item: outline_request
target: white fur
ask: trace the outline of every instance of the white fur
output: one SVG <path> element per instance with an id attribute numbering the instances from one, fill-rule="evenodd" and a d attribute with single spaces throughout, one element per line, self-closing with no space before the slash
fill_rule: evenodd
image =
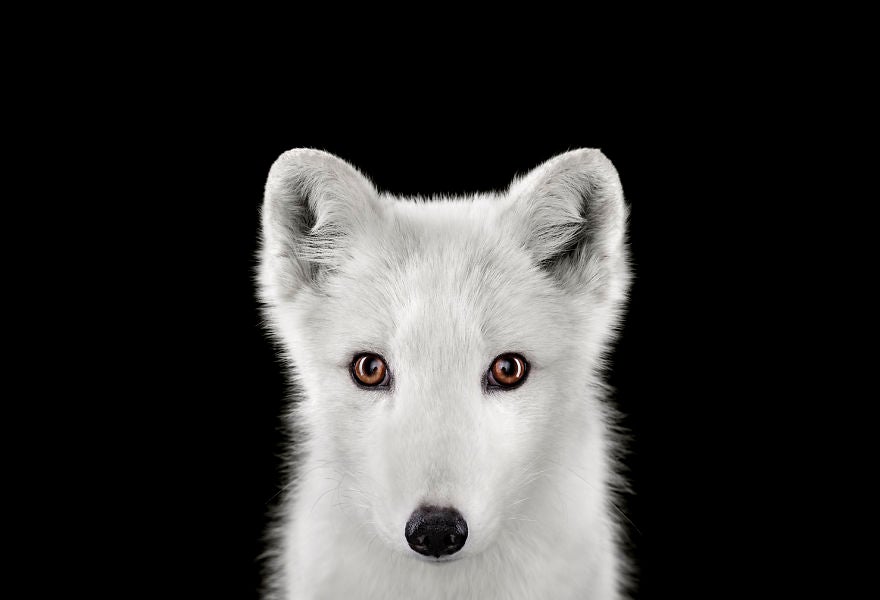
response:
<path id="1" fill-rule="evenodd" d="M 616 170 L 599 150 L 580 149 L 559 155 L 513 183 L 506 192 L 461 198 L 401 199 L 377 192 L 366 178 L 344 161 L 322 151 L 298 149 L 283 154 L 271 168 L 263 211 L 260 292 L 270 330 L 279 343 L 299 392 L 289 414 L 296 462 L 276 532 L 272 595 L 284 599 L 350 598 L 607 599 L 622 595 L 626 566 L 619 545 L 614 491 L 621 483 L 614 470 L 613 412 L 603 400 L 602 361 L 618 325 L 629 284 L 625 235 L 627 212 Z M 431 562 L 408 548 L 403 529 L 411 513 L 422 503 L 456 507 L 466 519 L 469 533 L 465 546 L 447 562 Z M 531 364 L 527 381 L 514 391 L 484 391 L 481 381 L 493 358 L 504 352 L 520 352 Z M 390 391 L 366 390 L 353 384 L 348 368 L 354 354 L 375 351 L 386 359 L 394 381 Z"/>

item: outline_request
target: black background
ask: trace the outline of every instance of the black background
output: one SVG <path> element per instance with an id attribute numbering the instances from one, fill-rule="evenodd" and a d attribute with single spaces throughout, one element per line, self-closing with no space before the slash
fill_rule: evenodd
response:
<path id="1" fill-rule="evenodd" d="M 260 581 L 261 536 L 280 484 L 281 414 L 286 392 L 284 371 L 261 325 L 253 284 L 260 204 L 267 171 L 278 154 L 293 147 L 315 147 L 337 154 L 367 174 L 380 190 L 398 194 L 453 194 L 503 189 L 513 177 L 566 149 L 599 147 L 617 166 L 631 210 L 629 233 L 635 277 L 625 323 L 608 376 L 631 437 L 627 466 L 634 493 L 621 506 L 635 526 L 627 531 L 637 572 L 636 598 L 713 597 L 736 588 L 753 589 L 758 559 L 740 555 L 743 517 L 754 503 L 743 490 L 760 487 L 742 465 L 757 434 L 740 408 L 747 386 L 741 378 L 740 329 L 748 303 L 741 286 L 760 228 L 741 207 L 744 187 L 740 148 L 748 135 L 735 115 L 687 104 L 623 110 L 614 115 L 552 105 L 522 114 L 492 104 L 436 105 L 376 113 L 353 105 L 316 113 L 300 110 L 296 99 L 277 99 L 262 105 L 180 105 L 161 125 L 161 150 L 143 174 L 146 197 L 141 213 L 149 231 L 140 248 L 150 266 L 137 282 L 138 292 L 154 306 L 143 314 L 144 351 L 150 358 L 141 390 L 129 381 L 126 388 L 147 398 L 141 418 L 155 425 L 146 443 L 134 451 L 157 482 L 141 493 L 163 509 L 143 518 L 145 533 L 157 545 L 156 568 L 175 576 L 174 590 L 190 589 L 201 597 L 257 598 Z M 749 577 L 738 571 L 744 560 L 749 563 Z"/>

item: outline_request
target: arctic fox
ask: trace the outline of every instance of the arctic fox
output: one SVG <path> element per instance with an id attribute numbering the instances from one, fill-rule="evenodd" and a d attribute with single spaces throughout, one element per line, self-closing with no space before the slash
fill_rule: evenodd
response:
<path id="1" fill-rule="evenodd" d="M 513 181 L 507 190 L 458 198 L 398 198 L 379 192 L 355 167 L 324 151 L 297 148 L 280 155 L 269 172 L 262 212 L 259 291 L 267 324 L 283 353 L 297 391 L 288 418 L 292 434 L 291 479 L 271 536 L 275 539 L 268 595 L 285 599 L 610 599 L 624 595 L 627 569 L 614 494 L 623 484 L 616 467 L 615 413 L 603 396 L 602 370 L 623 312 L 630 281 L 626 236 L 627 210 L 616 168 L 598 149 L 564 152 Z"/>

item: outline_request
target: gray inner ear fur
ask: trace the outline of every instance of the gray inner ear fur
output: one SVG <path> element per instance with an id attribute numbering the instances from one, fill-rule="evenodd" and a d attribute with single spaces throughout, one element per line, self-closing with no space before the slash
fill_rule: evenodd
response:
<path id="1" fill-rule="evenodd" d="M 579 149 L 562 154 L 544 163 L 511 184 L 508 194 L 509 205 L 504 216 L 539 267 L 547 271 L 566 288 L 579 291 L 588 291 L 600 296 L 619 296 L 625 293 L 629 277 L 625 235 L 628 212 L 617 172 L 613 165 L 598 149 Z"/>
<path id="2" fill-rule="evenodd" d="M 369 213 L 379 211 L 378 194 L 367 178 L 345 161 L 326 152 L 309 149 L 294 149 L 282 154 L 271 167 L 266 185 L 262 214 L 262 241 L 260 278 L 264 299 L 270 302 L 292 297 L 303 285 L 319 286 L 322 279 L 339 265 L 349 236 L 363 228 Z"/>

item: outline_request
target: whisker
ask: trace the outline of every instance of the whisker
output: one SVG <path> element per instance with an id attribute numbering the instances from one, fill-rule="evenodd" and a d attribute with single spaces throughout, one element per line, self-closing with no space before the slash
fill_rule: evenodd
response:
<path id="1" fill-rule="evenodd" d="M 633 521 L 627 516 L 623 510 L 618 507 L 610 497 L 608 497 L 609 504 L 632 526 L 639 535 L 642 535 L 642 533 Z M 568 471 L 587 485 L 593 489 L 597 488 L 583 477 L 569 467 L 551 459 L 547 459 L 551 462 Z"/>
<path id="2" fill-rule="evenodd" d="M 320 500 L 324 497 L 329 493 L 339 488 L 339 484 L 340 486 L 342 481 L 340 478 L 338 485 L 330 488 L 324 492 L 322 492 L 316 500 L 308 514 L 311 515 Z"/>
<path id="3" fill-rule="evenodd" d="M 267 504 L 280 494 L 298 483 L 307 475 L 320 468 L 330 468 L 329 465 L 339 462 L 338 460 L 334 460 L 330 461 L 326 460 L 321 460 L 317 465 L 301 473 L 297 473 L 292 479 L 292 480 L 280 488 L 268 499 L 263 504 Z"/>

